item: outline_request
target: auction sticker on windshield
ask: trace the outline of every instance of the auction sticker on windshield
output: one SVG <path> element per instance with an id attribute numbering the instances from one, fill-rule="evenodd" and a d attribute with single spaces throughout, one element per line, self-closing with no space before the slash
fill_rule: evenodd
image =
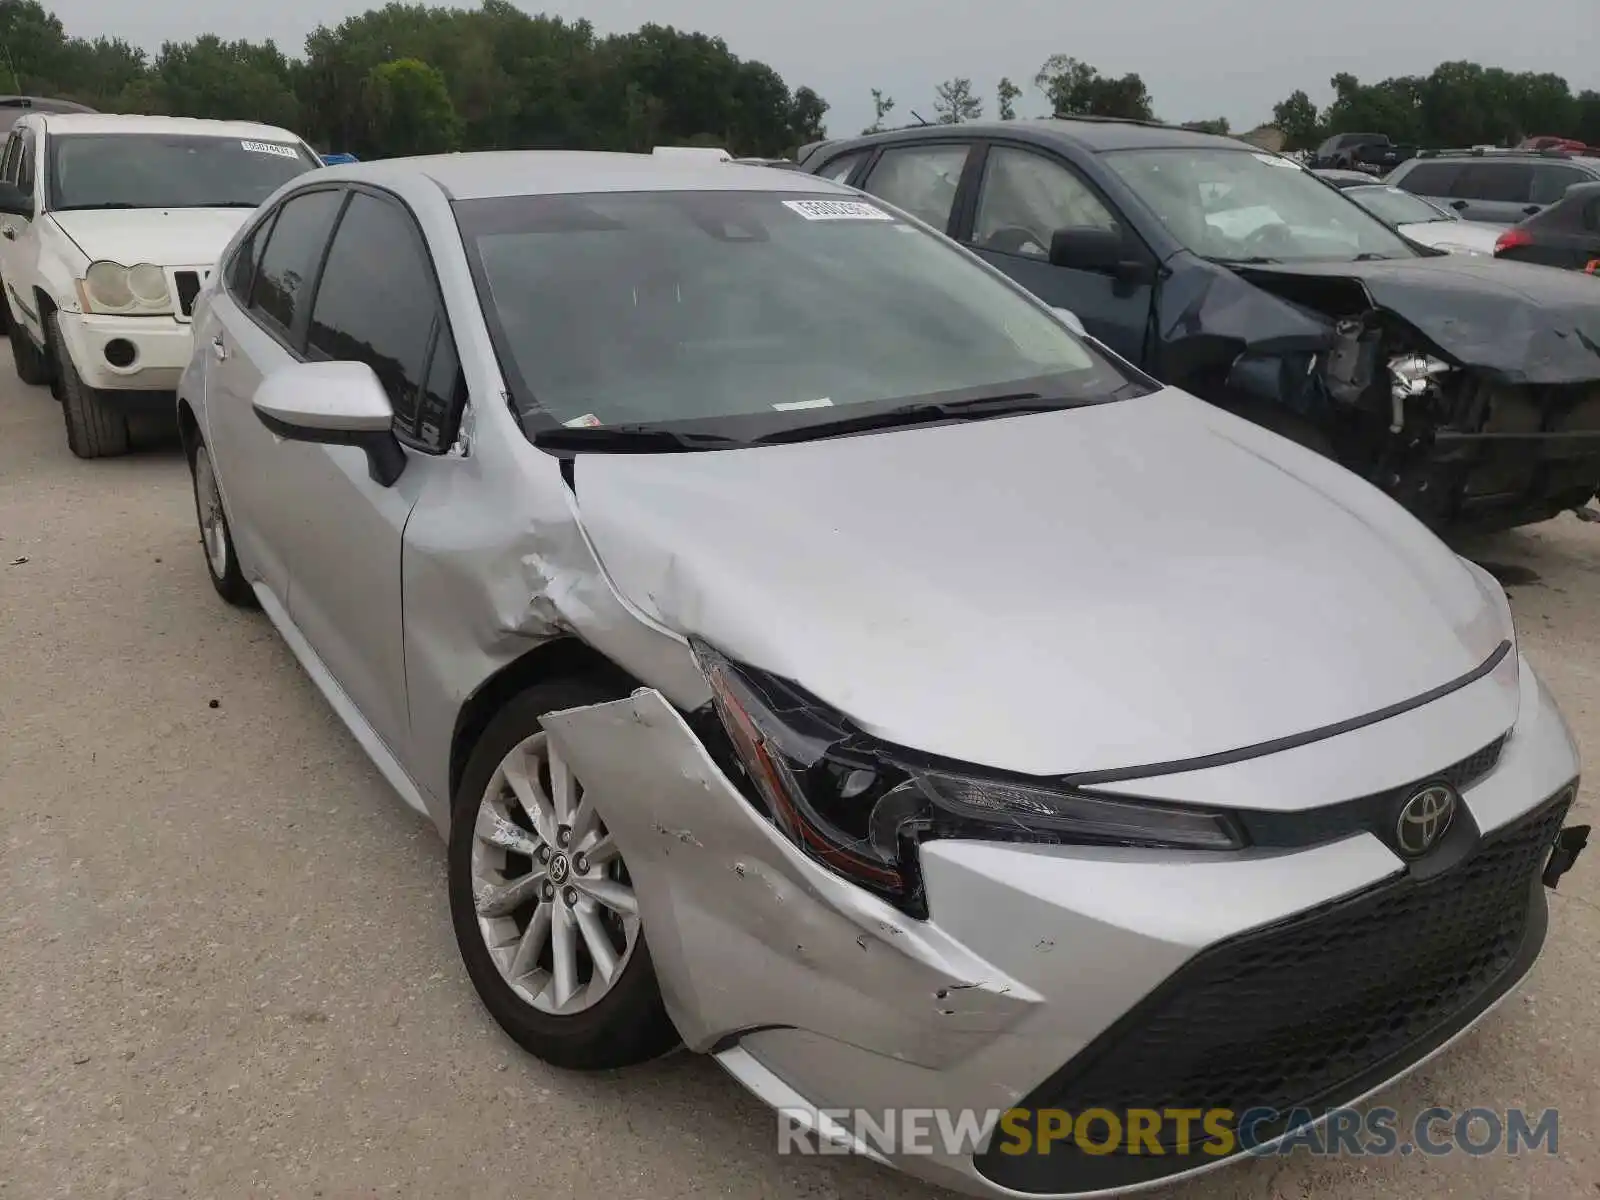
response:
<path id="1" fill-rule="evenodd" d="M 279 156 L 298 160 L 300 156 L 297 150 L 291 146 L 253 141 L 241 141 L 241 146 L 245 151 Z"/>
<path id="2" fill-rule="evenodd" d="M 783 205 L 808 220 L 816 221 L 837 220 L 861 220 L 894 221 L 894 216 L 871 204 L 853 201 L 815 200 L 784 201 Z"/>

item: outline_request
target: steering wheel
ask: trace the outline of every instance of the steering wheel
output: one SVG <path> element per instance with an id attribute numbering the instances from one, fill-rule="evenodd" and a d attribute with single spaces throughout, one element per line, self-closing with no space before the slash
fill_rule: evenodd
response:
<path id="1" fill-rule="evenodd" d="M 1287 245 L 1292 249 L 1293 234 L 1288 225 L 1280 221 L 1276 221 L 1258 228 L 1247 235 L 1243 242 L 1244 247 L 1250 257 L 1275 257 L 1274 249 Z"/>
<path id="2" fill-rule="evenodd" d="M 1003 253 L 1023 254 L 1025 246 L 1037 246 L 1042 254 L 1029 257 L 1048 257 L 1049 251 L 1048 244 L 1041 244 L 1039 236 L 1032 231 L 1019 226 L 1005 226 L 996 230 L 985 239 L 984 248 Z"/>

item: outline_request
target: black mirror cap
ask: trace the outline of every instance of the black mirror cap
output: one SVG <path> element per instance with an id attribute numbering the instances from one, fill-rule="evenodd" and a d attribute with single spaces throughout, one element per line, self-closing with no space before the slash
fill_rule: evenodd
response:
<path id="1" fill-rule="evenodd" d="M 1049 258 L 1052 265 L 1074 269 L 1116 274 L 1128 256 L 1123 236 L 1119 232 L 1093 227 L 1070 227 L 1058 230 L 1052 235 Z"/>

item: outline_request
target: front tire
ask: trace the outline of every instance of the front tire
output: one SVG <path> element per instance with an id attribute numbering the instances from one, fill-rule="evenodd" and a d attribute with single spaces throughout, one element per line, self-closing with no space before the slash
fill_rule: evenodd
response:
<path id="1" fill-rule="evenodd" d="M 450 904 L 457 940 L 467 971 L 485 1007 L 512 1039 L 541 1060 L 567 1069 L 598 1070 L 632 1065 L 663 1055 L 679 1041 L 661 997 L 639 919 L 637 899 L 623 861 L 588 793 L 552 747 L 538 720 L 545 713 L 617 699 L 619 692 L 591 680 L 577 679 L 536 686 L 518 695 L 494 718 L 473 749 L 455 798 L 448 850 Z"/>
<path id="2" fill-rule="evenodd" d="M 205 443 L 197 435 L 190 461 L 196 512 L 209 577 L 214 588 L 222 599 L 233 606 L 251 608 L 257 605 L 255 593 L 242 573 L 223 506 L 214 466 Z"/>
<path id="3" fill-rule="evenodd" d="M 104 393 L 85 384 L 74 365 L 61 334 L 58 315 L 51 313 L 47 326 L 55 353 L 57 372 L 69 448 L 76 457 L 87 459 L 119 456 L 128 453 L 131 444 L 126 414 L 107 399 Z"/>

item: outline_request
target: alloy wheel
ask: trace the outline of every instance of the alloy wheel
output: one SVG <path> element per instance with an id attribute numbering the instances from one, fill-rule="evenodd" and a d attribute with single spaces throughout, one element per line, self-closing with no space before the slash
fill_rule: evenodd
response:
<path id="1" fill-rule="evenodd" d="M 637 900 L 622 857 L 583 786 L 542 731 L 523 740 L 504 757 L 491 778 L 476 813 L 471 858 L 471 883 L 479 932 L 501 977 L 523 1001 L 544 1014 L 567 1016 L 589 1009 L 609 994 L 630 960 L 640 935 Z"/>

